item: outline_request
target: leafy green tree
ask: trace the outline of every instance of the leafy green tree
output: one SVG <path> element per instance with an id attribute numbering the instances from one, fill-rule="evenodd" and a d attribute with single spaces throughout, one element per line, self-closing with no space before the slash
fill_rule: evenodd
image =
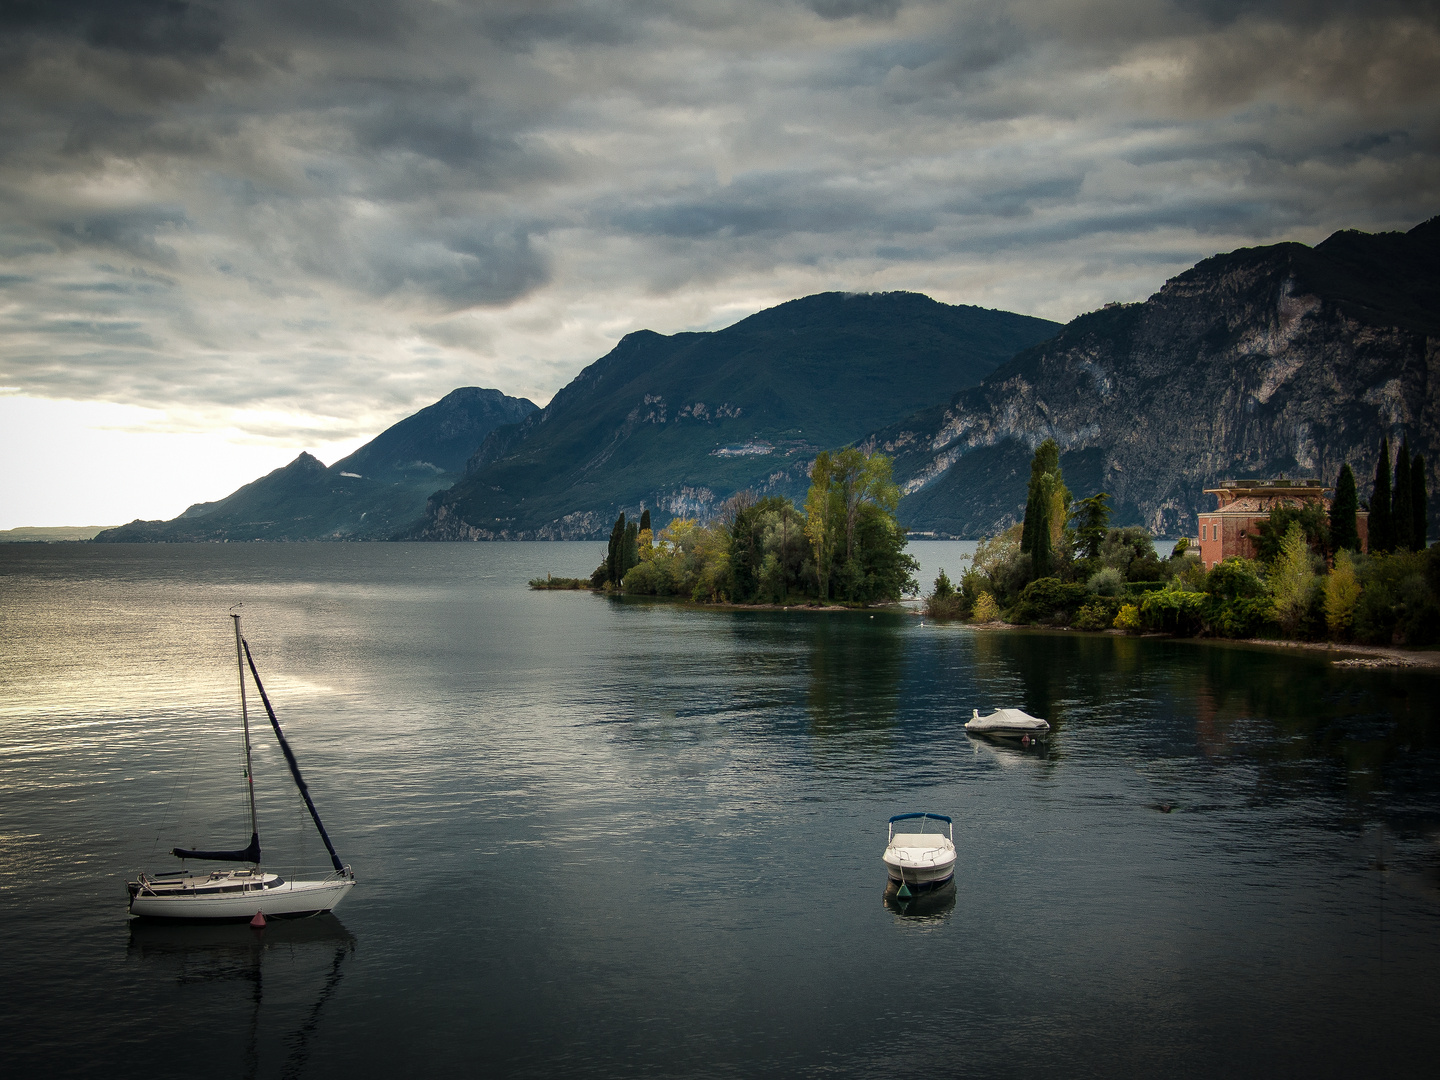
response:
<path id="1" fill-rule="evenodd" d="M 1358 499 L 1354 474 L 1347 462 L 1342 466 L 1336 483 L 1334 496 L 1329 513 L 1330 541 L 1335 550 L 1358 551 L 1360 547 L 1357 524 Z"/>
<path id="2" fill-rule="evenodd" d="M 1329 516 L 1322 503 L 1308 503 L 1302 507 L 1278 506 L 1271 511 L 1267 519 L 1256 522 L 1254 536 L 1257 560 L 1269 566 L 1281 553 L 1285 538 L 1293 525 L 1298 525 L 1310 547 L 1322 556 L 1330 550 Z"/>
<path id="3" fill-rule="evenodd" d="M 1179 636 L 1194 636 L 1203 628 L 1203 616 L 1207 598 L 1200 593 L 1168 588 L 1147 593 L 1139 604 L 1140 613 L 1146 625 L 1154 630 Z"/>
<path id="4" fill-rule="evenodd" d="M 638 523 L 631 522 L 625 527 L 621 549 L 622 559 L 618 575 L 622 582 L 626 573 L 640 561 L 638 550 Z"/>
<path id="5" fill-rule="evenodd" d="M 1295 635 L 1311 606 L 1317 579 L 1311 563 L 1311 551 L 1303 528 L 1299 521 L 1292 521 L 1282 539 L 1279 552 L 1273 562 L 1269 576 L 1269 585 L 1280 624 L 1287 635 Z"/>
<path id="6" fill-rule="evenodd" d="M 1084 558 L 1095 559 L 1100 558 L 1100 548 L 1109 529 L 1110 510 L 1107 504 L 1109 494 L 1101 492 L 1075 502 L 1069 514 L 1075 531 L 1077 554 Z"/>
<path id="7" fill-rule="evenodd" d="M 919 568 L 917 561 L 904 551 L 907 541 L 904 531 L 890 511 L 875 503 L 864 503 L 857 514 L 854 541 L 854 554 L 840 569 L 844 585 L 842 596 L 846 601 L 866 604 L 899 600 L 902 595 L 919 591 L 914 575 Z"/>
<path id="8" fill-rule="evenodd" d="M 900 494 L 891 477 L 891 460 L 881 453 L 866 454 L 853 446 L 834 454 L 820 453 L 812 470 L 810 491 L 807 497 L 805 532 L 814 552 L 820 600 L 834 596 L 845 601 L 867 603 L 881 599 L 894 599 L 915 588 L 912 575 L 918 564 L 903 551 L 907 539 L 894 516 Z"/>
<path id="9" fill-rule="evenodd" d="M 1332 637 L 1341 641 L 1349 636 L 1355 608 L 1361 593 L 1361 587 L 1357 578 L 1354 557 L 1349 549 L 1341 548 L 1337 551 L 1333 570 L 1326 577 L 1324 583 L 1324 605 L 1327 627 Z"/>
<path id="10" fill-rule="evenodd" d="M 803 543 L 803 520 L 788 499 L 772 496 L 755 502 L 744 500 L 737 506 L 730 527 L 729 561 L 732 579 L 731 598 L 739 603 L 750 603 L 761 599 L 778 602 L 783 600 L 798 577 L 805 551 Z"/>
<path id="11" fill-rule="evenodd" d="M 980 593 L 973 607 L 972 616 L 972 621 L 979 623 L 988 623 L 997 621 L 1000 617 L 1000 610 L 994 597 L 989 591 Z"/>
<path id="12" fill-rule="evenodd" d="M 1151 536 L 1145 528 L 1137 526 L 1108 529 L 1100 548 L 1100 558 L 1103 565 L 1118 570 L 1128 581 L 1161 580 L 1164 576 Z"/>
<path id="13" fill-rule="evenodd" d="M 1440 602 L 1427 580 L 1431 554 L 1423 552 L 1371 556 L 1356 565 L 1363 590 L 1354 610 L 1353 630 L 1355 639 L 1364 643 L 1385 644 L 1428 645 L 1440 640 Z"/>
<path id="14" fill-rule="evenodd" d="M 822 602 L 829 597 L 830 574 L 835 542 L 835 519 L 837 512 L 832 487 L 834 468 L 831 456 L 827 450 L 818 454 L 811 471 L 811 484 L 805 504 L 806 523 L 805 531 L 812 547 L 818 583 L 819 598 Z"/>
<path id="15" fill-rule="evenodd" d="M 1120 607 L 1113 621 L 1113 627 L 1132 634 L 1139 633 L 1143 628 L 1143 623 L 1138 606 L 1132 603 L 1127 603 Z"/>
<path id="16" fill-rule="evenodd" d="M 1389 552 L 1393 545 L 1393 536 L 1390 519 L 1391 507 L 1391 467 L 1388 437 L 1382 438 L 1372 494 L 1369 505 L 1368 550 L 1372 553 Z"/>
<path id="17" fill-rule="evenodd" d="M 1033 575 L 1037 578 L 1049 576 L 1053 570 L 1058 539 L 1067 515 L 1071 496 L 1064 483 L 1059 461 L 1060 450 L 1053 438 L 1047 438 L 1037 448 L 1033 456 L 1021 540 L 1021 552 L 1030 556 Z"/>
<path id="18" fill-rule="evenodd" d="M 1423 456 L 1416 452 L 1411 464 L 1412 508 L 1412 541 L 1416 551 L 1424 550 L 1427 546 L 1428 536 L 1428 497 L 1426 489 L 1425 464 Z"/>
<path id="19" fill-rule="evenodd" d="M 934 582 L 931 593 L 926 597 L 925 611 L 928 616 L 938 619 L 953 619 L 965 617 L 968 613 L 963 593 L 956 589 L 946 572 L 942 567 Z"/>
<path id="20" fill-rule="evenodd" d="M 757 522 L 763 555 L 758 583 L 758 597 L 769 602 L 784 603 L 793 592 L 805 593 L 809 587 L 806 572 L 808 546 L 804 532 L 804 518 L 788 500 L 780 500 L 781 505 L 775 509 L 762 511 Z"/>
<path id="21" fill-rule="evenodd" d="M 1206 592 L 1223 600 L 1230 600 L 1261 597 L 1265 592 L 1265 586 L 1257 573 L 1253 561 L 1233 556 L 1218 563 L 1207 575 L 1205 586 Z"/>
<path id="22" fill-rule="evenodd" d="M 1412 507 L 1411 460 L 1407 434 L 1402 440 L 1395 466 L 1391 507 L 1391 526 L 1392 548 L 1396 551 L 1416 550 L 1412 534 L 1414 517 Z"/>

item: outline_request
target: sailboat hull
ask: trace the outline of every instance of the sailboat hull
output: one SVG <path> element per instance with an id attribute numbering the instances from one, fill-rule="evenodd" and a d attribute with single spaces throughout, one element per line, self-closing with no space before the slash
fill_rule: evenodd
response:
<path id="1" fill-rule="evenodd" d="M 320 881 L 287 881 L 273 887 L 249 889 L 243 891 L 206 894 L 192 890 L 160 894 L 141 888 L 132 890 L 130 915 L 151 918 L 217 921 L 251 919 L 258 912 L 269 918 L 299 917 L 331 911 L 343 900 L 355 883 L 353 879 L 334 878 Z"/>

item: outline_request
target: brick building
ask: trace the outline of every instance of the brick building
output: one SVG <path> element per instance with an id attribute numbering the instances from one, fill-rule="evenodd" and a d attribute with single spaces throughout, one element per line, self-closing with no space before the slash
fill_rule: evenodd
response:
<path id="1" fill-rule="evenodd" d="M 1258 523 L 1267 519 L 1272 509 L 1284 506 L 1298 508 L 1317 502 L 1329 511 L 1331 491 L 1316 479 L 1291 480 L 1282 478 L 1266 480 L 1226 480 L 1217 489 L 1206 489 L 1205 493 L 1215 495 L 1218 500 L 1217 510 L 1200 514 L 1199 553 L 1207 571 L 1224 558 L 1235 556 L 1254 558 L 1256 554 L 1253 537 Z M 1362 551 L 1368 547 L 1368 514 L 1362 511 L 1357 514 L 1357 528 Z"/>

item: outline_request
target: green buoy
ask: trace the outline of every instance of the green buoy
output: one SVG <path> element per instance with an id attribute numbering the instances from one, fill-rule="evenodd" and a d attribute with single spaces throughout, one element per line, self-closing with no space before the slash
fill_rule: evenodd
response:
<path id="1" fill-rule="evenodd" d="M 903 879 L 897 892 L 897 897 L 901 899 L 909 899 L 912 895 Z"/>

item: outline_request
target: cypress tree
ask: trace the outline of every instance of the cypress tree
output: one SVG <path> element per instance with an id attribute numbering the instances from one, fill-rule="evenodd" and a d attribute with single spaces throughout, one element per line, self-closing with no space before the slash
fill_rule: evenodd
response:
<path id="1" fill-rule="evenodd" d="M 1413 517 L 1411 502 L 1412 493 L 1410 475 L 1410 455 L 1407 435 L 1403 438 L 1396 462 L 1392 489 L 1391 524 L 1392 548 L 1397 551 L 1414 550 L 1412 537 Z"/>
<path id="2" fill-rule="evenodd" d="M 607 556 L 607 575 L 609 582 L 613 585 L 618 585 L 621 575 L 619 569 L 623 556 L 623 543 L 626 525 L 623 511 L 617 519 L 612 529 Z"/>
<path id="3" fill-rule="evenodd" d="M 1411 464 L 1412 506 L 1413 519 L 1412 530 L 1412 539 L 1416 551 L 1423 550 L 1427 547 L 1428 532 L 1427 511 L 1427 496 L 1425 480 L 1425 464 L 1423 456 L 1416 452 Z"/>
<path id="4" fill-rule="evenodd" d="M 652 529 L 650 510 L 647 508 L 643 510 L 639 525 L 639 531 L 642 532 Z"/>
<path id="5" fill-rule="evenodd" d="M 1027 494 L 1027 501 L 1020 546 L 1021 552 L 1031 556 L 1033 576 L 1037 578 L 1050 576 L 1053 561 L 1052 538 L 1053 496 L 1061 484 L 1058 443 L 1048 438 L 1037 447 L 1033 458 Z"/>
<path id="6" fill-rule="evenodd" d="M 1110 511 L 1107 505 L 1108 493 L 1101 492 L 1077 502 L 1071 512 L 1071 520 L 1075 521 L 1077 549 L 1083 557 L 1094 559 L 1099 557 L 1100 547 L 1109 529 Z"/>
<path id="7" fill-rule="evenodd" d="M 1391 497 L 1391 481 L 1389 445 L 1388 438 L 1382 438 L 1369 510 L 1369 551 L 1373 553 L 1391 551 L 1393 540 L 1390 525 Z"/>
<path id="8" fill-rule="evenodd" d="M 1336 551 L 1343 550 L 1358 551 L 1359 543 L 1357 523 L 1358 500 L 1355 477 L 1347 462 L 1342 466 L 1336 483 L 1334 497 L 1330 510 L 1330 529 L 1332 546 Z"/>

